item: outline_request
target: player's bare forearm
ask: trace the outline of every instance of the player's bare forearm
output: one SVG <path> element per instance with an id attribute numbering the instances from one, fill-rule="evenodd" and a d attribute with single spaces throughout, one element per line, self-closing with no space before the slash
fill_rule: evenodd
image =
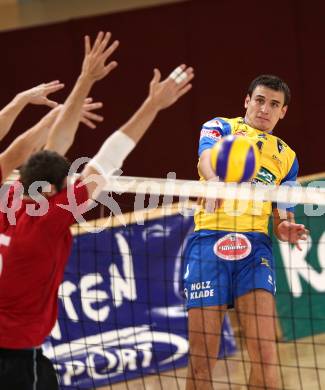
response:
<path id="1" fill-rule="evenodd" d="M 24 108 L 27 105 L 28 101 L 22 94 L 18 94 L 11 102 L 0 111 L 0 140 L 2 140 L 7 134 L 8 133 L 17 117 Z"/>
<path id="2" fill-rule="evenodd" d="M 46 149 L 52 150 L 64 155 L 73 143 L 80 119 L 80 115 L 85 99 L 90 91 L 94 82 L 86 76 L 80 75 L 72 91 L 63 106 L 61 111 L 51 129 L 45 148 Z"/>
<path id="3" fill-rule="evenodd" d="M 212 180 L 217 178 L 217 177 L 211 166 L 210 159 L 210 155 L 211 149 L 207 149 L 202 152 L 202 153 L 200 157 L 198 165 L 198 169 L 200 173 L 204 178 L 206 180 Z"/>
<path id="4" fill-rule="evenodd" d="M 3 180 L 16 168 L 25 163 L 30 156 L 41 149 L 45 145 L 50 129 L 54 122 L 60 110 L 60 106 L 53 109 L 46 115 L 34 126 L 18 137 L 12 143 L 0 156 L 0 163 L 2 174 L 2 178 Z"/>
<path id="5" fill-rule="evenodd" d="M 150 126 L 158 114 L 159 110 L 154 104 L 147 99 L 143 103 L 133 116 L 119 129 L 127 135 L 137 143 L 142 137 Z"/>

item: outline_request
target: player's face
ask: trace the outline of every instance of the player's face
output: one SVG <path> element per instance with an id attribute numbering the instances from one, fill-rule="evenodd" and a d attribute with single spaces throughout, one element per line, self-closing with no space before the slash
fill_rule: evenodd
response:
<path id="1" fill-rule="evenodd" d="M 256 87 L 251 96 L 247 95 L 245 102 L 246 113 L 245 118 L 245 122 L 252 127 L 267 132 L 271 132 L 274 128 L 279 120 L 285 116 L 287 110 L 287 106 L 284 106 L 284 93 L 281 91 L 276 91 L 261 85 Z"/>

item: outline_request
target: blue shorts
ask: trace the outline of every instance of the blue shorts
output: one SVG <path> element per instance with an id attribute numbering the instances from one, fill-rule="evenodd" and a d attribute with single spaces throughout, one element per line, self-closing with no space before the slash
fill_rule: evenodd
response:
<path id="1" fill-rule="evenodd" d="M 275 295 L 276 286 L 271 239 L 263 233 L 235 233 L 223 231 L 214 231 L 202 230 L 189 235 L 184 255 L 185 263 L 183 279 L 185 296 L 187 301 L 187 308 L 220 305 L 225 305 L 233 306 L 236 298 L 256 289 L 264 289 Z"/>

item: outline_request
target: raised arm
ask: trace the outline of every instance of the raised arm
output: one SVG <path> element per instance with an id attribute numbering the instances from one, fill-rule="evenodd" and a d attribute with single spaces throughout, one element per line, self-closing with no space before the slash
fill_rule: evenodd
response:
<path id="1" fill-rule="evenodd" d="M 17 117 L 27 104 L 47 105 L 52 108 L 56 107 L 57 103 L 51 100 L 46 97 L 50 94 L 58 91 L 65 86 L 57 80 L 48 83 L 44 83 L 32 88 L 22 92 L 16 95 L 14 99 L 6 106 L 0 111 L 0 140 L 4 138 L 11 128 L 13 124 Z"/>
<path id="2" fill-rule="evenodd" d="M 160 81 L 161 76 L 158 69 L 154 69 L 154 76 L 150 84 L 148 96 L 141 106 L 129 120 L 118 130 L 111 135 L 104 143 L 97 154 L 85 167 L 81 175 L 82 178 L 87 187 L 90 197 L 95 198 L 105 184 L 106 178 L 122 166 L 124 160 L 133 149 L 145 133 L 159 112 L 175 103 L 179 98 L 188 92 L 191 88 L 190 81 L 194 78 L 193 68 L 188 68 L 184 65 L 180 65 L 165 81 Z"/>
<path id="3" fill-rule="evenodd" d="M 111 45 L 107 47 L 111 37 L 111 33 L 107 33 L 99 32 L 92 48 L 88 36 L 85 37 L 85 56 L 83 61 L 81 73 L 72 91 L 65 102 L 62 110 L 59 115 L 50 132 L 48 140 L 46 144 L 45 149 L 53 150 L 63 155 L 65 154 L 72 144 L 77 130 L 81 115 L 83 102 L 88 95 L 95 82 L 107 76 L 118 64 L 114 61 L 107 63 L 106 62 L 119 45 L 119 41 L 114 41 Z"/>

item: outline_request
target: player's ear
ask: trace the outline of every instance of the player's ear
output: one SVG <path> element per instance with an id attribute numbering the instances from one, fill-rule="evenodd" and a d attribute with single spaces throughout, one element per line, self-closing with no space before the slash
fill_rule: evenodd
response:
<path id="1" fill-rule="evenodd" d="M 280 119 L 283 119 L 287 111 L 288 107 L 287 105 L 285 106 L 283 106 L 281 110 L 280 117 Z"/>
<path id="2" fill-rule="evenodd" d="M 251 99 L 249 95 L 247 94 L 246 98 L 245 99 L 244 106 L 246 110 L 248 107 L 248 105 Z"/>

